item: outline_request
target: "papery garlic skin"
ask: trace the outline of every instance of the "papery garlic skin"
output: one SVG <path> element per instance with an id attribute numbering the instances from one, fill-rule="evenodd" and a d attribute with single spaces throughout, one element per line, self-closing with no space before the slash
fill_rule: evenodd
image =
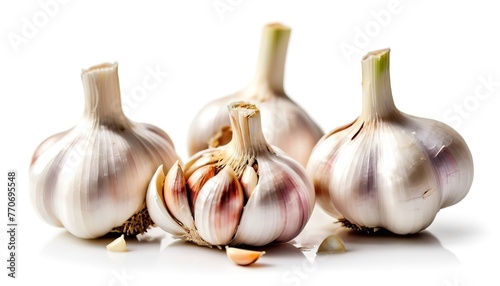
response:
<path id="1" fill-rule="evenodd" d="M 311 154 L 307 169 L 314 183 L 319 207 L 351 228 L 368 231 L 378 228 L 383 228 L 397 234 L 407 234 L 416 233 L 428 227 L 432 222 L 440 209 L 457 203 L 465 197 L 471 187 L 473 179 L 473 163 L 472 156 L 463 138 L 454 130 L 446 124 L 433 120 L 412 116 L 399 111 L 394 105 L 390 83 L 389 66 L 389 49 L 370 52 L 362 59 L 363 81 L 363 107 L 361 116 L 352 123 L 332 131 L 320 140 Z"/>
<path id="2" fill-rule="evenodd" d="M 261 129 L 260 114 L 255 105 L 237 101 L 229 106 L 233 139 L 226 145 L 201 151 L 192 156 L 183 167 L 177 162 L 165 176 L 161 165 L 150 182 L 147 195 L 147 206 L 152 219 L 161 228 L 177 237 L 205 246 L 245 245 L 260 246 L 275 242 L 286 242 L 298 235 L 307 223 L 314 207 L 315 197 L 313 185 L 302 166 L 283 152 L 267 144 Z M 191 211 L 191 216 L 185 216 L 186 209 Z M 169 197 L 180 197 L 184 197 L 167 201 Z"/>
<path id="3" fill-rule="evenodd" d="M 289 98 L 285 92 L 283 84 L 285 61 L 291 28 L 275 23 L 267 25 L 263 28 L 259 59 L 254 79 L 249 86 L 234 94 L 211 101 L 198 112 L 190 125 L 188 137 L 188 149 L 190 156 L 210 146 L 215 147 L 227 144 L 231 138 L 230 121 L 227 115 L 227 106 L 231 103 L 237 101 L 246 101 L 257 105 L 262 115 L 262 128 L 266 139 L 270 144 L 280 148 L 304 166 L 307 162 L 312 149 L 324 133 L 321 129 L 302 108 Z"/>
<path id="4" fill-rule="evenodd" d="M 134 221 L 120 229 L 125 222 L 135 214 L 134 219 L 139 220 L 148 215 L 145 206 L 146 191 L 150 179 L 159 164 L 163 164 L 167 167 L 171 166 L 178 158 L 171 140 L 165 132 L 153 125 L 133 122 L 127 119 L 122 111 L 121 106 L 117 64 L 98 65 L 82 71 L 82 76 L 85 98 L 85 106 L 83 118 L 72 129 L 52 136 L 41 143 L 34 153 L 30 168 L 30 197 L 36 212 L 48 223 L 57 226 L 62 226 L 75 236 L 83 238 L 96 238 L 104 235 L 116 228 L 129 236 L 145 231 L 151 221 Z"/>

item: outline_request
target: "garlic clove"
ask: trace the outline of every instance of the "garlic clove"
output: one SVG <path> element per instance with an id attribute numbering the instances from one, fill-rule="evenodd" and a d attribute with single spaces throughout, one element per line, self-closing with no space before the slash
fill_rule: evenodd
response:
<path id="1" fill-rule="evenodd" d="M 187 181 L 187 185 L 190 191 L 190 204 L 193 210 L 194 208 L 194 203 L 201 189 L 206 182 L 210 179 L 215 176 L 216 172 L 216 167 L 213 165 L 206 165 L 194 171 Z"/>
<path id="2" fill-rule="evenodd" d="M 326 237 L 319 246 L 317 250 L 317 253 L 342 253 L 346 251 L 346 249 L 344 243 L 340 237 L 336 235 L 331 235 L 327 237 Z"/>
<path id="3" fill-rule="evenodd" d="M 250 197 L 258 182 L 258 177 L 255 169 L 251 166 L 246 166 L 246 167 L 240 179 L 240 183 L 243 189 L 245 194 L 245 198 L 247 199 Z M 257 166 L 256 164 L 253 165 Z"/>
<path id="4" fill-rule="evenodd" d="M 443 208 L 456 204 L 466 196 L 471 186 L 474 172 L 472 155 L 464 139 L 451 127 L 441 122 L 430 119 L 408 116 L 413 119 L 413 123 L 415 128 L 415 135 L 419 142 L 421 142 L 438 174 L 439 181 L 447 182 L 441 186 L 441 204 Z"/>
<path id="5" fill-rule="evenodd" d="M 229 259 L 231 260 L 238 265 L 245 266 L 251 265 L 252 264 L 256 262 L 260 257 L 266 253 L 265 251 L 259 251 L 249 250 L 232 247 L 226 246 L 226 253 Z"/>
<path id="6" fill-rule="evenodd" d="M 226 166 L 215 176 L 207 181 L 200 191 L 195 202 L 195 207 L 194 211 L 196 227 L 200 235 L 204 240 L 213 245 L 227 245 L 233 237 L 239 224 L 244 202 L 244 196 L 243 191 L 231 167 Z"/>
<path id="7" fill-rule="evenodd" d="M 300 233 L 307 223 L 310 215 L 312 212 L 314 207 L 315 197 L 314 193 L 303 192 L 302 190 L 313 189 L 313 185 L 309 178 L 298 163 L 282 156 L 275 159 L 280 162 L 281 170 L 283 176 L 282 181 L 286 182 L 286 187 L 284 187 L 280 194 L 284 202 L 285 217 L 284 224 L 284 228 L 281 234 L 276 240 L 278 242 L 286 242 L 294 238 Z M 292 176 L 289 174 L 295 174 Z M 280 184 L 275 185 L 280 186 Z"/>
<path id="8" fill-rule="evenodd" d="M 296 162 L 285 157 L 277 157 L 271 158 L 270 156 L 263 160 L 259 160 L 259 171 L 261 175 L 259 178 L 259 182 L 248 201 L 242 215 L 241 221 L 233 243 L 235 245 L 245 241 L 256 246 L 264 245 L 271 241 L 286 242 L 298 235 L 301 231 L 307 222 L 314 206 L 314 192 L 305 192 L 302 190 L 313 189 L 313 185 L 300 165 Z M 260 222 L 266 220 L 266 225 Z"/>
<path id="9" fill-rule="evenodd" d="M 114 240 L 106 246 L 106 249 L 111 252 L 126 252 L 127 250 L 126 246 L 126 242 L 124 238 L 124 237 L 123 233 L 122 235 Z"/>
<path id="10" fill-rule="evenodd" d="M 192 214 L 187 192 L 186 183 L 182 169 L 179 163 L 180 162 L 176 162 L 168 172 L 165 178 L 163 187 L 164 197 L 165 202 L 168 210 L 176 220 L 177 220 L 185 227 L 189 229 L 193 229 L 194 227 L 193 215 Z"/>
<path id="11" fill-rule="evenodd" d="M 286 215 L 285 204 L 281 197 L 280 186 L 275 184 L 274 176 L 280 178 L 279 170 L 275 169 L 266 176 L 264 174 L 270 170 L 266 168 L 262 169 L 259 164 L 259 169 L 261 173 L 258 184 L 249 198 L 242 213 L 240 224 L 231 245 L 237 245 L 244 244 L 256 246 L 261 246 L 276 240 L 282 233 L 285 228 L 285 223 Z M 261 164 L 265 160 L 260 160 Z M 281 187 L 283 189 L 284 183 Z"/>
<path id="12" fill-rule="evenodd" d="M 163 165 L 160 165 L 157 169 L 152 178 L 149 184 L 146 197 L 146 203 L 150 216 L 157 226 L 166 231 L 172 234 L 177 236 L 181 236 L 185 233 L 185 229 L 181 227 L 178 223 L 172 216 L 168 210 L 164 201 L 163 192 L 163 184 L 166 177 L 163 170 Z"/>
<path id="13" fill-rule="evenodd" d="M 220 158 L 214 154 L 213 150 L 211 149 L 205 149 L 192 156 L 186 163 L 183 168 L 185 177 L 188 178 L 192 176 L 193 172 L 204 166 L 216 163 Z"/>

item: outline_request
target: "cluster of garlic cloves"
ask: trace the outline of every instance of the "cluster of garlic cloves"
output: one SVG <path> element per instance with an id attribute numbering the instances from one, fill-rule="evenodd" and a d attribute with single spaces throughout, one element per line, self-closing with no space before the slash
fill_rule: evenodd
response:
<path id="1" fill-rule="evenodd" d="M 312 149 L 324 133 L 321 129 L 304 110 L 286 95 L 283 84 L 286 56 L 291 29 L 279 23 L 266 24 L 263 29 L 259 56 L 255 75 L 253 81 L 245 88 L 231 95 L 216 99 L 208 103 L 196 114 L 191 123 L 188 136 L 188 150 L 190 156 L 209 147 L 217 147 L 228 143 L 231 138 L 231 125 L 226 108 L 231 102 L 242 101 L 249 102 L 257 105 L 262 115 L 262 127 L 266 140 L 270 144 L 278 147 L 304 166 L 307 162 Z"/>
<path id="2" fill-rule="evenodd" d="M 329 214 L 338 219 L 345 225 L 358 230 L 369 231 L 379 228 L 383 228 L 397 234 L 406 234 L 419 232 L 430 225 L 440 209 L 457 203 L 466 196 L 472 184 L 473 176 L 473 162 L 471 154 L 463 138 L 454 130 L 446 124 L 434 120 L 408 115 L 398 110 L 393 101 L 389 71 L 389 48 L 368 53 L 362 60 L 363 82 L 362 113 L 354 122 L 336 129 L 325 135 L 315 147 L 308 162 L 307 169 L 314 183 L 319 206 Z"/>
<path id="3" fill-rule="evenodd" d="M 118 65 L 105 63 L 91 67 L 81 72 L 85 99 L 85 107 L 82 119 L 71 129 L 51 136 L 41 143 L 34 153 L 30 167 L 30 197 L 36 212 L 47 222 L 53 225 L 65 227 L 73 235 L 83 238 L 98 238 L 110 232 L 117 232 L 129 235 L 134 235 L 145 232 L 152 224 L 145 205 L 146 191 L 151 177 L 160 163 L 169 168 L 179 158 L 169 137 L 164 131 L 151 124 L 132 122 L 124 115 L 121 105 L 118 72 Z"/>
<path id="4" fill-rule="evenodd" d="M 285 153 L 269 145 L 265 139 L 262 130 L 259 111 L 255 105 L 243 102 L 236 102 L 228 105 L 232 131 L 232 139 L 228 144 L 215 148 L 206 149 L 197 153 L 189 159 L 183 167 L 178 162 L 165 174 L 161 165 L 151 180 L 147 195 L 147 206 L 152 219 L 159 227 L 177 237 L 201 245 L 221 247 L 227 245 L 245 245 L 260 246 L 275 242 L 286 242 L 298 235 L 308 221 L 314 207 L 315 197 L 313 186 L 303 167 Z"/>

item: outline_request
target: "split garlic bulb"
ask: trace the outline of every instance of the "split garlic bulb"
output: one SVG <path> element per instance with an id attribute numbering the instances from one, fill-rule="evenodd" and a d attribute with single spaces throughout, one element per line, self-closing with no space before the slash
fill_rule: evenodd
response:
<path id="1" fill-rule="evenodd" d="M 190 155 L 205 149 L 209 146 L 214 147 L 227 144 L 231 138 L 230 122 L 227 113 L 226 105 L 238 101 L 246 101 L 257 105 L 262 115 L 262 126 L 265 138 L 271 144 L 280 148 L 304 166 L 308 160 L 311 150 L 324 133 L 305 111 L 288 97 L 284 90 L 283 81 L 286 55 L 291 28 L 276 23 L 266 25 L 263 29 L 258 63 L 254 79 L 249 86 L 234 94 L 217 99 L 207 104 L 197 113 L 190 126 L 188 134 L 188 151 Z"/>
<path id="2" fill-rule="evenodd" d="M 305 170 L 300 164 L 278 149 L 267 144 L 261 129 L 260 113 L 255 105 L 242 102 L 237 102 L 228 106 L 233 133 L 231 141 L 226 145 L 201 151 L 192 156 L 182 169 L 180 164 L 175 164 L 165 176 L 161 165 L 151 180 L 147 196 L 147 207 L 154 222 L 161 228 L 177 237 L 202 245 L 210 246 L 241 245 L 261 246 L 274 242 L 287 242 L 299 234 L 309 219 L 315 203 L 314 188 Z"/>
<path id="3" fill-rule="evenodd" d="M 56 226 L 62 226 L 75 236 L 83 238 L 96 238 L 113 231 L 131 235 L 144 232 L 152 223 L 145 207 L 146 190 L 150 179 L 159 164 L 170 167 L 178 158 L 171 140 L 165 132 L 152 125 L 133 122 L 127 119 L 122 111 L 117 67 L 117 63 L 98 65 L 82 71 L 82 77 L 85 99 L 85 105 L 83 117 L 73 128 L 49 137 L 39 145 L 34 153 L 30 168 L 30 196 L 36 212 L 47 222 Z"/>
<path id="4" fill-rule="evenodd" d="M 397 234 L 417 233 L 430 225 L 440 209 L 455 204 L 464 198 L 470 189 L 473 178 L 473 160 L 465 141 L 458 133 L 446 124 L 433 120 L 412 116 L 399 111 L 394 104 L 391 89 L 389 69 L 389 48 L 368 53 L 362 60 L 362 113 L 354 122 L 334 130 L 322 138 L 313 151 L 307 166 L 307 170 L 314 182 L 318 204 L 329 214 L 343 222 L 345 226 L 360 230 L 370 231 L 377 228 L 383 228 Z"/>

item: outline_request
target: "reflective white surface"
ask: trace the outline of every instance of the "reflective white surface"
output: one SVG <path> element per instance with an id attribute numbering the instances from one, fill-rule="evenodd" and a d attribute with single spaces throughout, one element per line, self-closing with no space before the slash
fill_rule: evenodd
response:
<path id="1" fill-rule="evenodd" d="M 429 229 L 417 235 L 404 237 L 383 233 L 368 236 L 341 229 L 320 211 L 316 211 L 311 222 L 301 235 L 291 242 L 259 248 L 267 252 L 256 263 L 248 267 L 236 266 L 225 256 L 225 251 L 203 247 L 173 239 L 157 228 L 138 238 L 126 238 L 128 251 L 124 253 L 107 252 L 105 246 L 114 239 L 110 237 L 94 240 L 82 240 L 74 237 L 67 232 L 44 227 L 42 234 L 30 234 L 28 230 L 21 231 L 22 245 L 20 275 L 19 281 L 50 281 L 57 286 L 72 282 L 76 285 L 144 285 L 143 283 L 165 283 L 169 280 L 202 283 L 207 280 L 218 281 L 225 285 L 231 285 L 237 281 L 238 285 L 252 285 L 256 283 L 267 285 L 315 285 L 329 281 L 343 285 L 363 285 L 367 284 L 384 285 L 462 285 L 489 285 L 494 269 L 495 258 L 499 249 L 493 238 L 494 233 L 475 225 L 473 220 L 461 215 L 446 219 L 446 213 Z M 316 254 L 318 244 L 329 234 L 337 234 L 345 242 L 346 249 L 345 253 Z"/>
<path id="2" fill-rule="evenodd" d="M 493 2 L 450 3 L 427 1 L 295 1 L 221 1 L 233 4 L 221 20 L 213 4 L 220 1 L 141 1 L 62 1 L 45 21 L 41 4 L 51 0 L 4 2 L 0 3 L 0 73 L 3 102 L 0 106 L 2 139 L 0 179 L 5 181 L 7 169 L 18 171 L 18 250 L 17 279 L 7 278 L 6 262 L 8 237 L 6 231 L 0 232 L 0 285 L 183 285 L 215 283 L 222 285 L 421 285 L 454 286 L 498 285 L 500 194 L 498 186 L 498 124 L 500 120 L 500 72 L 498 30 L 500 18 Z M 61 229 L 48 226 L 33 211 L 28 194 L 28 169 L 32 154 L 38 144 L 49 135 L 68 129 L 78 121 L 83 110 L 83 93 L 80 76 L 81 69 L 102 62 L 118 61 L 123 107 L 131 120 L 159 125 L 171 136 L 180 155 L 186 159 L 186 136 L 191 115 L 209 100 L 231 93 L 247 84 L 253 75 L 262 25 L 277 20 L 292 27 L 285 77 L 285 87 L 289 95 L 306 109 L 325 131 L 352 121 L 361 111 L 361 58 L 367 51 L 391 47 L 391 76 L 395 105 L 409 114 L 440 120 L 453 126 L 466 140 L 474 157 L 475 173 L 472 189 L 462 202 L 440 211 L 430 227 L 418 235 L 403 237 L 386 234 L 367 236 L 343 230 L 317 208 L 305 230 L 291 243 L 264 247 L 266 254 L 251 267 L 236 266 L 225 256 L 226 252 L 177 241 L 157 228 L 139 239 L 127 237 L 128 253 L 108 253 L 105 247 L 113 237 L 91 240 L 77 239 Z M 339 234 L 348 250 L 344 253 L 317 256 L 315 251 L 321 240 L 329 234 Z M 5 189 L 0 189 L 0 228 L 5 230 L 7 222 Z M 11 42 L 14 34 L 25 39 L 17 46 Z M 38 21 L 36 29 L 29 31 L 26 22 Z M 346 54 L 346 44 L 353 48 Z"/>

